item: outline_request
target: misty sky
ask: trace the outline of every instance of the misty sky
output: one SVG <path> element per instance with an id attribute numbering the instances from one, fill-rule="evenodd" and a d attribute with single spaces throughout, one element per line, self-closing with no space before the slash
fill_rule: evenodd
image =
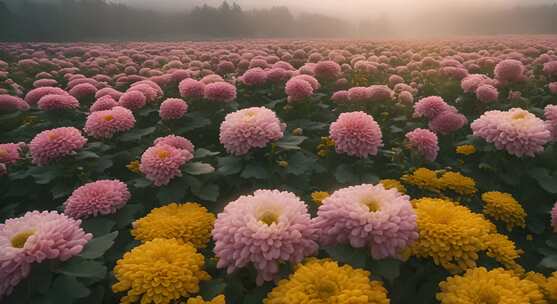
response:
<path id="1" fill-rule="evenodd" d="M 530 5 L 550 3 L 555 3 L 557 0 L 236 0 L 243 8 L 256 8 L 278 6 L 287 6 L 295 12 L 315 12 L 346 19 L 361 18 L 369 16 L 376 16 L 385 14 L 394 17 L 417 13 L 437 8 L 458 7 L 472 7 L 476 8 L 481 7 L 511 7 L 517 5 Z M 120 2 L 137 6 L 153 8 L 165 10 L 178 10 L 185 9 L 200 4 L 206 3 L 210 5 L 219 5 L 223 0 L 112 0 L 115 2 Z M 227 2 L 231 3 L 234 2 L 230 0 Z"/>

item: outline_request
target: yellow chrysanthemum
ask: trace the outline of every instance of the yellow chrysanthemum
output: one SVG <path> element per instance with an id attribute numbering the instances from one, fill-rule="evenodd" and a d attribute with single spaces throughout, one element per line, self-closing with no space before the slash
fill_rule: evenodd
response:
<path id="1" fill-rule="evenodd" d="M 139 246 L 126 253 L 122 259 L 118 260 L 113 272 L 118 282 L 112 286 L 113 292 L 127 292 L 126 296 L 122 297 L 121 302 L 125 304 L 139 302 L 143 304 L 155 303 L 160 304 L 170 303 L 182 297 L 186 297 L 199 292 L 199 282 L 211 278 L 203 269 L 204 265 L 204 258 L 191 244 L 185 244 L 173 239 L 155 239 Z"/>
<path id="2" fill-rule="evenodd" d="M 398 180 L 392 179 L 382 179 L 384 180 L 380 180 L 380 182 L 384 187 L 386 189 L 390 189 L 394 188 L 398 190 L 401 193 L 405 194 L 407 191 L 405 187 Z"/>
<path id="3" fill-rule="evenodd" d="M 476 149 L 474 145 L 462 145 L 456 147 L 456 152 L 457 154 L 468 155 L 474 154 L 476 151 Z"/>
<path id="4" fill-rule="evenodd" d="M 140 161 L 136 160 L 132 161 L 127 165 L 126 166 L 129 171 L 134 173 L 139 174 L 140 172 Z"/>
<path id="5" fill-rule="evenodd" d="M 465 274 L 450 277 L 439 284 L 441 292 L 437 293 L 437 299 L 443 304 L 475 304 L 479 303 L 492 304 L 502 303 L 515 304 L 545 304 L 546 302 L 540 288 L 534 283 L 528 280 L 522 280 L 512 272 L 499 268 L 489 271 L 482 267 L 468 270 Z"/>
<path id="6" fill-rule="evenodd" d="M 487 241 L 487 249 L 486 253 L 488 256 L 493 258 L 500 263 L 506 268 L 514 271 L 519 274 L 524 272 L 523 267 L 519 265 L 516 261 L 520 256 L 524 252 L 517 248 L 515 243 L 506 236 L 498 233 L 493 233 L 488 236 Z"/>
<path id="7" fill-rule="evenodd" d="M 146 241 L 152 240 L 156 238 L 162 238 L 169 239 L 173 238 L 185 243 L 190 243 L 197 248 L 203 248 L 208 244 L 215 219 L 215 215 L 211 213 L 204 207 L 196 203 L 191 203 L 179 204 L 174 203 L 154 209 L 144 217 L 134 222 L 131 233 L 137 240 Z"/>
<path id="8" fill-rule="evenodd" d="M 204 301 L 202 297 L 198 296 L 197 297 L 188 299 L 187 303 L 185 304 L 224 304 L 226 303 L 224 295 L 220 295 L 210 300 L 212 301 Z"/>
<path id="9" fill-rule="evenodd" d="M 557 271 L 552 273 L 552 274 L 547 280 L 543 287 L 548 300 L 549 300 L 549 303 L 553 304 L 557 304 Z"/>
<path id="10" fill-rule="evenodd" d="M 411 174 L 402 175 L 401 180 L 405 182 L 420 188 L 434 191 L 438 191 L 441 189 L 441 185 L 437 176 L 436 172 L 426 168 L 418 168 Z"/>
<path id="11" fill-rule="evenodd" d="M 319 191 L 320 192 L 315 192 L 311 193 L 312 200 L 314 203 L 319 205 L 323 203 L 321 202 L 331 195 L 327 192 Z"/>
<path id="12" fill-rule="evenodd" d="M 516 226 L 524 228 L 525 224 L 526 213 L 520 203 L 513 198 L 513 196 L 507 193 L 497 192 L 485 192 L 481 197 L 485 204 L 483 211 L 485 214 L 497 220 L 504 222 L 509 230 Z"/>
<path id="13" fill-rule="evenodd" d="M 449 172 L 444 173 L 439 179 L 439 181 L 443 190 L 451 190 L 459 194 L 469 196 L 475 194 L 477 190 L 475 181 L 471 178 L 465 176 L 457 172 Z"/>
<path id="14" fill-rule="evenodd" d="M 428 198 L 424 198 L 413 201 L 416 210 L 419 238 L 410 248 L 412 254 L 418 257 L 431 257 L 436 265 L 440 265 L 450 271 L 457 271 L 475 267 L 479 252 L 486 250 L 489 234 L 495 231 L 494 225 L 479 214 L 475 214 L 467 208 L 447 200 Z"/>
<path id="15" fill-rule="evenodd" d="M 311 259 L 304 264 L 300 264 L 295 271 L 288 279 L 281 280 L 278 284 L 267 296 L 262 303 L 267 304 L 311 304 L 324 303 L 347 304 L 388 304 L 387 292 L 380 282 L 369 280 L 370 274 L 368 271 L 353 268 L 348 265 L 340 266 L 336 261 Z"/>
<path id="16" fill-rule="evenodd" d="M 330 150 L 334 148 L 335 146 L 335 144 L 333 140 L 329 137 L 322 137 L 321 140 L 320 144 L 316 147 L 318 156 L 323 157 L 329 156 L 328 155 Z"/>

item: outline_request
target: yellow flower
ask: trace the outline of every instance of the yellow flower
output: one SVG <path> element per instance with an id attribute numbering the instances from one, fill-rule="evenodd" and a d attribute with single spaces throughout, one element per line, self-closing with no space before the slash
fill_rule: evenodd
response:
<path id="1" fill-rule="evenodd" d="M 278 161 L 277 163 L 280 167 L 285 168 L 287 168 L 289 164 L 288 163 L 287 161 L 281 160 L 282 161 Z"/>
<path id="2" fill-rule="evenodd" d="M 118 260 L 113 272 L 118 282 L 111 287 L 114 292 L 127 292 L 127 295 L 121 298 L 121 303 L 125 304 L 139 302 L 143 304 L 155 303 L 165 304 L 172 303 L 176 300 L 199 292 L 199 282 L 211 278 L 203 269 L 204 265 L 204 257 L 196 251 L 194 247 L 189 244 L 185 244 L 173 239 L 155 239 L 139 246 L 126 253 L 122 259 Z"/>
<path id="3" fill-rule="evenodd" d="M 204 207 L 196 203 L 191 203 L 179 204 L 174 203 L 154 209 L 144 217 L 134 222 L 131 233 L 137 240 L 146 241 L 152 240 L 156 238 L 175 239 L 184 243 L 189 243 L 197 248 L 204 248 L 209 240 L 215 219 L 215 215 L 211 213 Z"/>
<path id="4" fill-rule="evenodd" d="M 436 265 L 440 265 L 450 271 L 455 272 L 475 267 L 479 252 L 487 250 L 487 242 L 490 233 L 495 232 L 495 226 L 481 215 L 473 213 L 467 208 L 447 200 L 427 198 L 412 201 L 416 209 L 419 238 L 410 248 L 411 254 L 421 258 L 431 257 Z"/>
<path id="5" fill-rule="evenodd" d="M 497 220 L 504 222 L 509 230 L 512 230 L 516 226 L 524 228 L 525 224 L 526 213 L 520 203 L 515 200 L 511 194 L 499 192 L 486 192 L 481 195 L 482 200 L 485 204 L 483 211 L 485 214 Z"/>
<path id="6" fill-rule="evenodd" d="M 321 202 L 331 195 L 327 192 L 319 191 L 320 192 L 315 192 L 311 193 L 312 200 L 314 203 L 319 205 L 323 203 Z"/>
<path id="7" fill-rule="evenodd" d="M 438 178 L 436 172 L 426 168 L 418 168 L 411 174 L 402 175 L 401 180 L 405 182 L 420 188 L 438 192 L 441 188 L 441 186 Z"/>
<path id="8" fill-rule="evenodd" d="M 374 281 L 370 281 L 370 272 L 360 269 L 355 269 L 348 265 L 339 266 L 337 262 L 329 260 L 311 259 L 304 264 L 300 264 L 295 271 L 288 279 L 281 280 L 278 284 L 267 296 L 263 301 L 264 304 L 311 304 L 316 303 L 355 304 L 388 304 L 387 292 L 380 282 Z"/>
<path id="9" fill-rule="evenodd" d="M 210 300 L 212 301 L 204 301 L 202 297 L 198 296 L 197 297 L 188 299 L 187 303 L 185 304 L 226 304 L 225 297 L 224 295 L 220 295 Z"/>
<path id="10" fill-rule="evenodd" d="M 489 235 L 487 239 L 487 248 L 486 255 L 493 258 L 500 263 L 506 268 L 515 271 L 518 275 L 524 272 L 523 267 L 519 265 L 516 261 L 524 251 L 516 248 L 516 244 L 506 236 L 498 233 L 494 233 Z"/>
<path id="11" fill-rule="evenodd" d="M 499 303 L 542 304 L 546 303 L 539 287 L 534 283 L 528 280 L 521 279 L 511 271 L 498 268 L 489 271 L 482 267 L 468 270 L 465 274 L 450 277 L 439 284 L 441 292 L 437 293 L 437 298 L 441 304 L 478 304 L 476 303 L 494 304 Z"/>
<path id="12" fill-rule="evenodd" d="M 456 152 L 457 154 L 468 155 L 474 154 L 476 151 L 476 149 L 474 145 L 468 145 L 470 144 L 466 145 L 456 146 Z"/>
<path id="13" fill-rule="evenodd" d="M 549 303 L 553 304 L 557 303 L 557 271 L 552 273 L 552 275 L 548 278 L 546 283 L 543 287 L 549 301 Z"/>
<path id="14" fill-rule="evenodd" d="M 394 188 L 398 190 L 400 193 L 405 194 L 407 190 L 406 189 L 398 180 L 392 179 L 382 179 L 384 180 L 380 180 L 380 182 L 383 186 L 386 189 L 390 189 Z"/>
<path id="15" fill-rule="evenodd" d="M 449 172 L 444 173 L 439 179 L 442 189 L 447 190 L 445 189 L 451 190 L 459 194 L 468 196 L 472 195 L 477 192 L 476 184 L 474 180 L 461 174 L 457 172 Z"/>
<path id="16" fill-rule="evenodd" d="M 134 173 L 139 174 L 140 172 L 140 161 L 136 160 L 132 161 L 127 165 L 126 166 L 128 170 Z"/>

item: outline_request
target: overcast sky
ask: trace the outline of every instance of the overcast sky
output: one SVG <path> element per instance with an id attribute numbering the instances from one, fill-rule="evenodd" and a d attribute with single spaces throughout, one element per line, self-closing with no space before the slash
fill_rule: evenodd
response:
<path id="1" fill-rule="evenodd" d="M 557 0 L 236 0 L 243 8 L 256 8 L 278 6 L 287 6 L 295 12 L 315 12 L 348 19 L 386 14 L 390 16 L 401 16 L 418 13 L 424 10 L 429 10 L 437 8 L 446 8 L 447 6 L 460 7 L 510 7 L 521 4 L 524 5 L 531 5 L 549 3 L 555 3 Z M 219 5 L 223 0 L 112 0 L 115 2 L 121 2 L 138 6 L 167 10 L 171 9 L 176 10 L 186 9 L 194 5 L 206 3 L 210 5 Z M 231 3 L 235 1 L 227 1 Z"/>

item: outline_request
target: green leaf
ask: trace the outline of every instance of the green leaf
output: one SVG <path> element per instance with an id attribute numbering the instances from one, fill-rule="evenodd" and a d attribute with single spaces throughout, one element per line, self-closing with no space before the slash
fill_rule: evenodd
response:
<path id="1" fill-rule="evenodd" d="M 221 153 L 219 152 L 215 152 L 202 148 L 200 148 L 195 150 L 195 158 L 202 158 L 210 156 L 215 156 Z"/>
<path id="2" fill-rule="evenodd" d="M 308 157 L 301 152 L 295 152 L 288 160 L 288 166 L 286 172 L 290 174 L 297 175 L 301 175 L 307 172 L 311 171 L 312 167 L 317 160 L 318 159 Z"/>
<path id="3" fill-rule="evenodd" d="M 100 262 L 88 260 L 84 260 L 79 258 L 74 257 L 68 261 L 63 264 L 59 269 L 56 269 L 56 272 L 70 276 L 84 278 L 96 278 L 101 279 L 105 277 L 107 271 L 107 267 Z"/>
<path id="4" fill-rule="evenodd" d="M 218 173 L 226 176 L 235 174 L 240 173 L 243 167 L 242 159 L 238 157 L 230 156 L 226 157 L 222 157 L 218 158 L 218 167 L 217 171 Z"/>
<path id="5" fill-rule="evenodd" d="M 276 146 L 286 150 L 298 150 L 300 149 L 299 145 L 308 137 L 301 136 L 287 135 L 275 143 Z"/>
<path id="6" fill-rule="evenodd" d="M 537 167 L 530 170 L 529 170 L 528 174 L 537 181 L 540 186 L 546 191 L 553 194 L 557 194 L 557 177 L 552 176 L 546 168 L 541 168 Z"/>
<path id="7" fill-rule="evenodd" d="M 250 162 L 244 169 L 241 174 L 242 179 L 243 178 L 247 178 L 266 179 L 270 177 L 270 176 L 267 170 L 263 165 L 258 163 Z"/>
<path id="8" fill-rule="evenodd" d="M 48 184 L 58 177 L 63 176 L 63 171 L 61 168 L 52 166 L 45 166 L 43 167 L 33 167 L 29 170 L 29 174 L 34 178 L 36 183 L 39 184 Z"/>
<path id="9" fill-rule="evenodd" d="M 42 294 L 46 293 L 50 288 L 51 282 L 54 274 L 50 270 L 50 262 L 44 262 L 42 263 L 37 263 L 32 266 L 32 270 L 29 279 L 29 284 L 37 291 Z"/>
<path id="10" fill-rule="evenodd" d="M 68 304 L 73 303 L 75 299 L 78 299 L 86 297 L 90 294 L 90 290 L 87 288 L 75 278 L 70 276 L 58 276 L 54 281 L 51 289 L 48 291 L 47 296 L 53 303 L 58 304 Z"/>
<path id="11" fill-rule="evenodd" d="M 381 277 L 391 282 L 398 278 L 400 274 L 400 270 L 401 262 L 400 260 L 392 259 L 383 259 L 381 260 L 375 260 L 371 261 L 371 267 L 372 273 Z"/>
<path id="12" fill-rule="evenodd" d="M 335 173 L 335 177 L 338 182 L 344 184 L 357 183 L 359 178 L 358 177 L 354 171 L 351 165 L 347 164 L 341 164 L 336 168 Z"/>
<path id="13" fill-rule="evenodd" d="M 143 209 L 142 205 L 138 204 L 128 204 L 122 208 L 116 213 L 115 217 L 118 229 L 121 229 L 126 227 L 135 220 L 137 215 Z"/>
<path id="14" fill-rule="evenodd" d="M 100 157 L 99 155 L 91 151 L 87 151 L 86 150 L 78 152 L 75 158 L 75 159 L 79 160 L 92 159 L 99 159 Z"/>
<path id="15" fill-rule="evenodd" d="M 207 184 L 199 188 L 192 188 L 192 193 L 202 199 L 207 201 L 214 202 L 216 201 L 219 195 L 219 186 L 216 184 Z"/>
<path id="16" fill-rule="evenodd" d="M 323 248 L 331 258 L 342 263 L 348 264 L 356 268 L 365 268 L 368 258 L 368 253 L 364 249 L 360 249 L 354 248 L 348 245 L 339 245 L 335 246 L 330 246 Z"/>
<path id="17" fill-rule="evenodd" d="M 111 248 L 114 243 L 114 241 L 118 235 L 118 230 L 113 232 L 93 239 L 86 244 L 83 250 L 78 256 L 88 259 L 95 259 L 102 256 L 109 248 Z"/>
<path id="18" fill-rule="evenodd" d="M 227 284 L 221 279 L 215 279 L 208 281 L 204 281 L 199 284 L 200 288 L 200 294 L 204 299 L 209 300 L 210 300 L 217 296 L 221 294 L 223 294 Z"/>
<path id="19" fill-rule="evenodd" d="M 104 235 L 110 232 L 113 227 L 114 227 L 115 223 L 113 220 L 107 218 L 101 217 L 95 217 L 97 218 L 92 218 L 83 220 L 81 225 L 84 230 L 97 236 L 98 235 Z"/>
<path id="20" fill-rule="evenodd" d="M 141 129 L 134 129 L 123 134 L 118 139 L 124 142 L 128 142 L 137 141 L 148 135 L 152 134 L 156 129 L 156 127 L 147 127 L 149 128 Z"/>
<path id="21" fill-rule="evenodd" d="M 189 113 L 185 115 L 186 120 L 185 124 L 186 126 L 181 128 L 177 130 L 176 134 L 181 134 L 189 131 L 208 126 L 211 124 L 211 120 L 207 118 L 203 117 L 199 115 L 199 112 L 195 113 Z"/>
<path id="22" fill-rule="evenodd" d="M 52 194 L 54 199 L 58 199 L 63 197 L 68 196 L 72 193 L 73 189 L 72 185 L 68 185 L 66 180 L 62 180 L 58 182 L 50 189 L 51 194 Z"/>
<path id="23" fill-rule="evenodd" d="M 211 165 L 206 163 L 198 162 L 190 162 L 184 166 L 183 171 L 191 175 L 200 175 L 207 174 L 211 173 L 215 171 L 215 168 Z"/>
<path id="24" fill-rule="evenodd" d="M 129 181 L 135 188 L 145 188 L 151 185 L 151 181 L 143 177 L 139 177 Z"/>
<path id="25" fill-rule="evenodd" d="M 106 158 L 102 158 L 97 160 L 93 163 L 93 171 L 98 173 L 102 173 L 109 168 L 111 168 L 113 165 L 113 161 L 110 159 Z"/>
<path id="26" fill-rule="evenodd" d="M 546 257 L 540 262 L 540 266 L 547 268 L 553 269 L 557 269 L 557 255 L 554 255 Z"/>
<path id="27" fill-rule="evenodd" d="M 172 181 L 167 185 L 159 188 L 157 195 L 160 203 L 181 202 L 184 197 L 186 193 L 188 187 L 183 179 L 176 179 Z"/>

